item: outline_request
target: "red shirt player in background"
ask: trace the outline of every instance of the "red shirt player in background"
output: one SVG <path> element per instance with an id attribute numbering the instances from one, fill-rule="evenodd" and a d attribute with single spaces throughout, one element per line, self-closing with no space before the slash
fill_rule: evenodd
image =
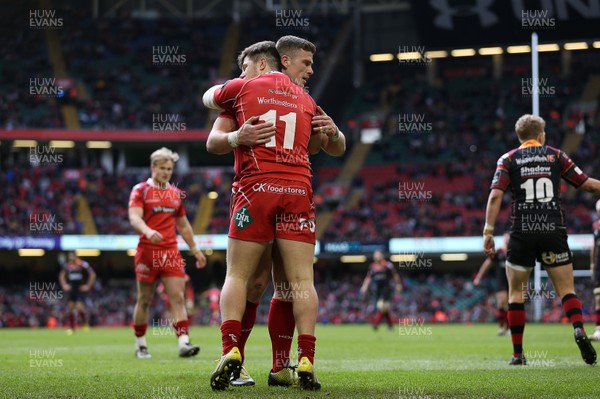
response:
<path id="1" fill-rule="evenodd" d="M 96 274 L 87 261 L 82 260 L 76 256 L 74 252 L 69 252 L 67 262 L 64 262 L 64 254 L 61 254 L 63 260 L 62 269 L 59 274 L 59 281 L 63 290 L 68 293 L 68 300 L 67 305 L 69 320 L 69 328 L 66 333 L 70 335 L 75 331 L 76 325 L 76 316 L 75 309 L 79 313 L 84 331 L 89 331 L 89 325 L 88 316 L 85 310 L 84 297 L 86 292 L 89 292 L 95 282 Z"/>
<path id="2" fill-rule="evenodd" d="M 134 260 L 137 285 L 137 301 L 134 309 L 133 324 L 136 340 L 136 358 L 150 358 L 145 338 L 148 319 L 148 312 L 157 281 L 160 277 L 170 301 L 174 328 L 179 342 L 179 357 L 195 356 L 200 350 L 199 346 L 190 344 L 188 333 L 188 318 L 185 306 L 185 265 L 177 245 L 176 227 L 197 260 L 196 265 L 199 268 L 206 266 L 206 259 L 193 240 L 193 230 L 187 219 L 183 202 L 186 193 L 169 183 L 175 163 L 180 158 L 176 153 L 164 147 L 151 154 L 151 178 L 133 187 L 129 201 L 129 219 L 132 227 L 141 235 Z"/>
<path id="3" fill-rule="evenodd" d="M 185 272 L 185 305 L 188 317 L 188 329 L 193 323 L 194 299 L 194 292 L 193 287 L 190 276 Z M 160 282 L 157 288 L 157 293 L 161 295 L 165 304 L 166 308 L 170 311 L 171 307 L 165 288 L 164 283 Z"/>
<path id="4" fill-rule="evenodd" d="M 208 307 L 211 313 L 210 318 L 209 325 L 220 325 L 220 316 L 219 305 L 221 290 L 213 285 L 212 287 L 205 291 L 202 295 L 202 297 L 206 298 L 208 302 Z"/>
<path id="5" fill-rule="evenodd" d="M 316 322 L 318 300 L 314 286 L 312 266 L 315 240 L 315 219 L 311 182 L 312 173 L 308 155 L 319 151 L 321 146 L 321 134 L 312 132 L 311 121 L 318 111 L 313 99 L 300 87 L 279 71 L 281 62 L 274 42 L 260 42 L 243 50 L 247 57 L 246 67 L 260 70 L 259 76 L 248 79 L 235 79 L 207 91 L 202 99 L 209 108 L 234 109 L 239 127 L 253 116 L 275 124 L 277 133 L 264 144 L 248 147 L 240 147 L 235 143 L 230 143 L 235 148 L 236 172 L 239 182 L 230 225 L 227 258 L 228 269 L 221 297 L 223 355 L 211 377 L 211 387 L 216 390 L 225 389 L 241 368 L 242 357 L 238 348 L 241 335 L 241 323 L 247 300 L 247 286 L 270 242 L 276 240 L 289 282 L 302 295 L 294 298 L 293 307 L 298 331 L 299 359 L 298 374 L 300 388 L 320 389 L 313 367 L 315 344 L 314 329 Z"/>

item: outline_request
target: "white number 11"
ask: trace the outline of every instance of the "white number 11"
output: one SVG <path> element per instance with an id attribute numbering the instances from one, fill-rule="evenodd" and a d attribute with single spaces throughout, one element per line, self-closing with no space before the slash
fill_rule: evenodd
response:
<path id="1" fill-rule="evenodd" d="M 285 123 L 284 139 L 283 146 L 284 149 L 293 149 L 294 145 L 295 132 L 296 128 L 296 113 L 292 112 L 287 114 L 279 117 L 279 119 Z M 265 122 L 269 122 L 275 125 L 276 123 L 277 115 L 276 110 L 269 110 L 269 111 L 259 116 L 260 120 L 264 120 Z M 265 143 L 266 147 L 276 147 L 276 136 L 272 136 L 269 142 Z"/>

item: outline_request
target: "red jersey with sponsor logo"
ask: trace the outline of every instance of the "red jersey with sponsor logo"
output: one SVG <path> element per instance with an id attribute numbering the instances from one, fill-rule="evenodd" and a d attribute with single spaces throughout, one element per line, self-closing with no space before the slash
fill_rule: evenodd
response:
<path id="1" fill-rule="evenodd" d="M 276 127 L 276 135 L 267 143 L 251 147 L 241 146 L 234 149 L 235 159 L 234 169 L 239 181 L 252 176 L 266 175 L 276 178 L 300 181 L 311 184 L 312 172 L 309 159 L 308 144 L 313 133 L 311 123 L 313 117 L 316 113 L 316 103 L 301 87 L 293 83 L 287 76 L 280 72 L 270 72 L 251 79 L 232 79 L 214 92 L 214 100 L 221 108 L 235 112 L 236 121 L 240 127 L 251 117 L 260 116 L 260 122 L 273 122 Z"/>
<path id="2" fill-rule="evenodd" d="M 141 233 L 139 245 L 144 248 L 161 248 L 177 245 L 176 226 L 176 218 L 181 217 L 186 215 L 183 203 L 183 192 L 176 187 L 170 184 L 164 188 L 157 187 L 150 177 L 146 182 L 140 183 L 134 186 L 131 192 L 129 200 L 129 207 L 139 207 L 143 208 L 143 218 L 146 224 L 152 229 L 157 231 L 163 236 L 163 240 L 158 243 L 153 243 Z"/>

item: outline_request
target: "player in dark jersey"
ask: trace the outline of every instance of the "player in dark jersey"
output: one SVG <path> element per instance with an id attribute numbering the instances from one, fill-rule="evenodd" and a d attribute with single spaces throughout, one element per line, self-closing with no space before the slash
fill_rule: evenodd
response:
<path id="1" fill-rule="evenodd" d="M 85 294 L 92 288 L 96 278 L 96 274 L 87 261 L 82 260 L 73 252 L 69 252 L 67 258 L 67 262 L 65 262 L 59 274 L 59 281 L 62 289 L 68 293 L 67 305 L 69 321 L 69 328 L 66 332 L 70 335 L 76 330 L 76 310 L 81 320 L 84 331 L 89 330 L 89 322 L 85 307 Z"/>
<path id="2" fill-rule="evenodd" d="M 508 303 L 508 281 L 506 275 L 505 263 L 506 257 L 506 249 L 508 242 L 509 234 L 504 234 L 504 245 L 498 249 L 494 255 L 487 257 L 481 266 L 473 281 L 474 286 L 479 286 L 483 277 L 487 274 L 489 270 L 493 268 L 495 273 L 495 279 L 497 283 L 497 290 L 495 295 L 497 308 L 497 318 L 499 325 L 498 336 L 509 334 L 507 315 Z"/>
<path id="3" fill-rule="evenodd" d="M 506 262 L 509 291 L 508 319 L 513 347 L 513 356 L 509 365 L 526 365 L 522 344 L 525 322 L 524 295 L 529 277 L 537 259 L 543 264 L 562 302 L 563 309 L 573 326 L 576 343 L 586 364 L 596 363 L 596 353 L 583 328 L 582 304 L 575 293 L 571 252 L 568 245 L 564 214 L 560 202 L 560 184 L 562 178 L 576 188 L 580 188 L 600 196 L 600 181 L 589 177 L 575 165 L 571 159 L 561 150 L 545 145 L 545 121 L 540 117 L 526 114 L 517 120 L 515 128 L 521 146 L 506 153 L 499 158 L 492 183 L 486 211 L 486 220 L 483 232 L 485 254 L 491 256 L 496 252 L 493 237 L 494 225 L 501 207 L 503 193 L 510 185 L 512 192 L 512 224 Z"/>
<path id="4" fill-rule="evenodd" d="M 595 204 L 596 212 L 599 217 L 593 224 L 593 234 L 594 240 L 591 252 L 591 259 L 590 264 L 594 286 L 594 290 L 593 292 L 595 300 L 595 326 L 596 324 L 595 332 L 590 337 L 591 340 L 600 341 L 600 200 Z"/>
<path id="5" fill-rule="evenodd" d="M 383 318 L 386 320 L 390 331 L 393 327 L 393 322 L 389 311 L 392 292 L 390 284 L 393 279 L 395 282 L 396 292 L 401 292 L 403 287 L 401 278 L 398 272 L 394 269 L 393 264 L 385 259 L 382 251 L 378 250 L 373 253 L 373 262 L 370 264 L 369 269 L 361 287 L 360 292 L 364 296 L 371 287 L 372 291 L 372 299 L 377 311 L 376 315 L 372 320 L 374 330 L 377 330 Z"/>

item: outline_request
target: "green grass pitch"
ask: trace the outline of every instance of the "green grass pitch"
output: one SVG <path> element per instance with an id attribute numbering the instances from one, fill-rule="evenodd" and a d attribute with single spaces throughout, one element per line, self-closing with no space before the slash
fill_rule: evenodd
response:
<path id="1" fill-rule="evenodd" d="M 538 325 L 531 323 L 526 326 L 524 346 L 530 365 L 523 367 L 507 366 L 512 350 L 509 336 L 496 336 L 496 325 L 427 325 L 419 328 L 397 326 L 392 332 L 384 328 L 375 333 L 368 325 L 317 326 L 317 371 L 324 388 L 318 392 L 299 391 L 295 388 L 268 387 L 266 382 L 270 364 L 270 347 L 266 326 L 256 326 L 246 348 L 246 367 L 256 381 L 256 387 L 230 389 L 224 392 L 212 392 L 209 385 L 209 377 L 220 354 L 220 336 L 218 327 L 193 326 L 190 337 L 203 348 L 198 356 L 188 359 L 178 358 L 176 340 L 169 330 L 148 329 L 147 340 L 152 359 L 140 360 L 134 358 L 133 334 L 130 328 L 97 328 L 85 333 L 78 330 L 74 336 L 66 336 L 65 330 L 27 329 L 0 329 L 0 397 L 7 398 L 261 398 L 520 398 L 600 398 L 600 367 L 584 365 L 574 341 L 570 325 Z"/>

